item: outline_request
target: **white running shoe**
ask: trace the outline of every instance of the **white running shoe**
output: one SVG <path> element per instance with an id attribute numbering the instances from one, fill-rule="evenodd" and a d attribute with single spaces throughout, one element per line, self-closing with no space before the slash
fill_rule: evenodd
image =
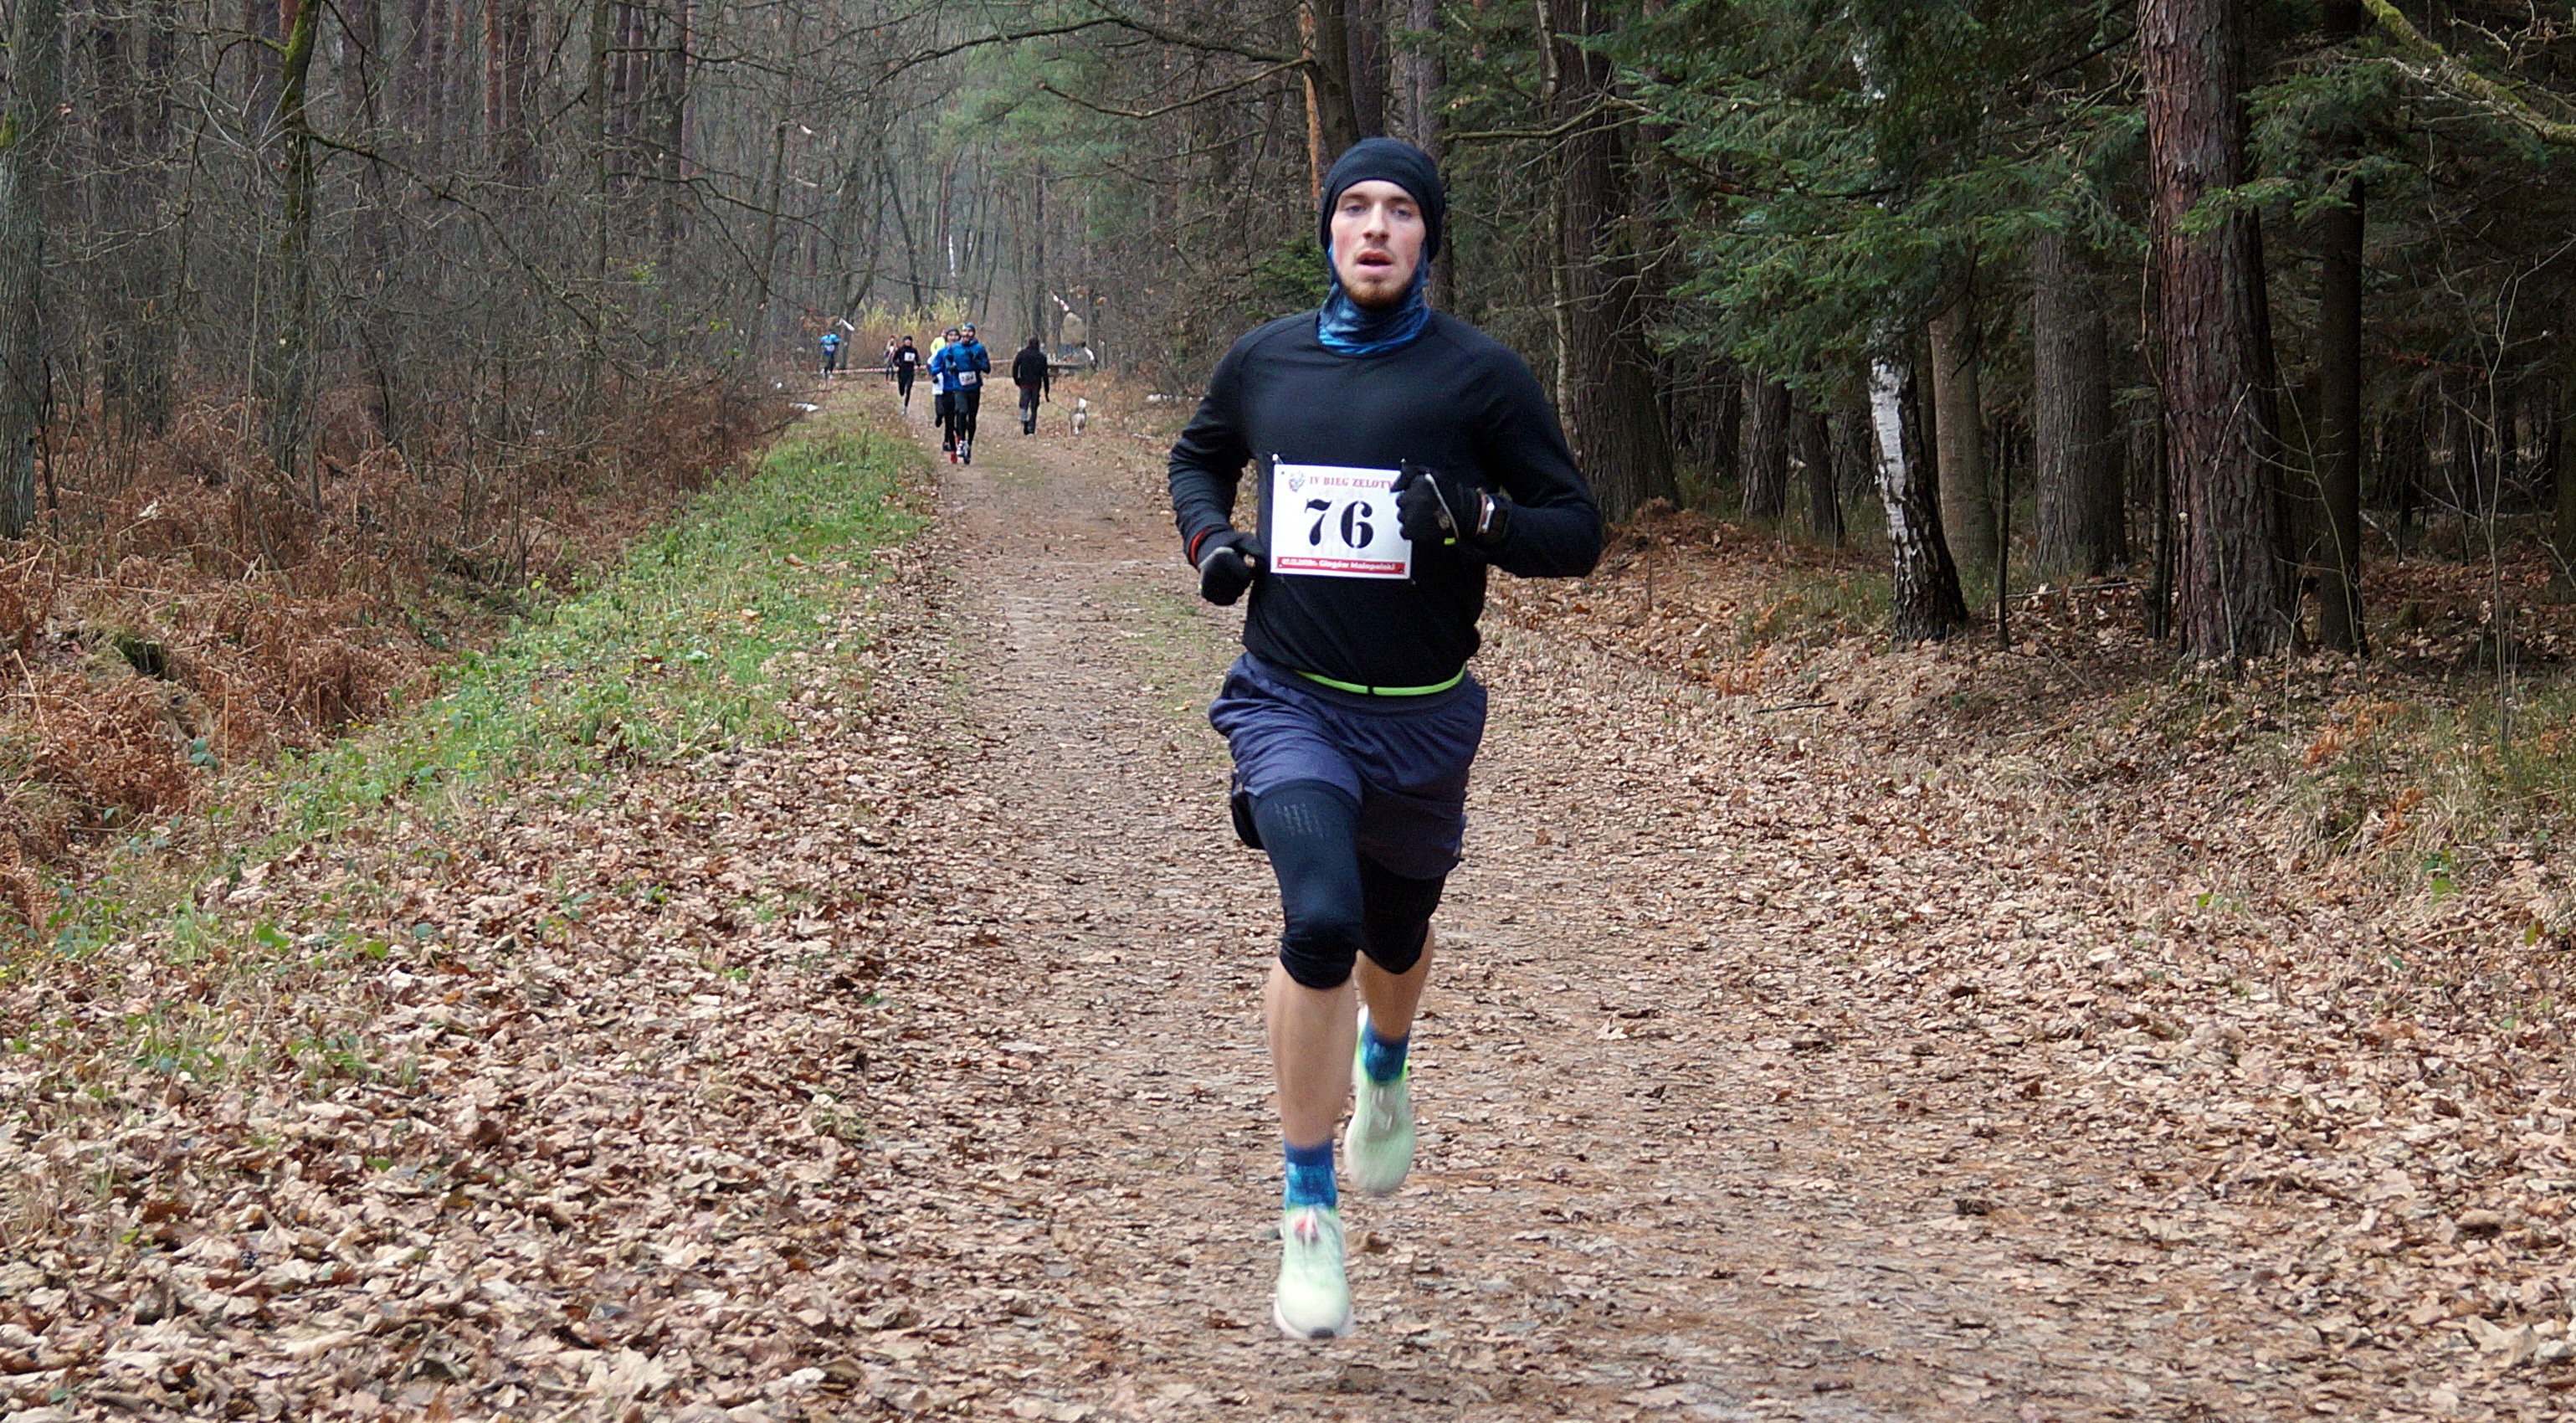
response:
<path id="1" fill-rule="evenodd" d="M 1370 1196 L 1389 1196 L 1399 1189 L 1408 1173 L 1416 1150 L 1416 1131 L 1409 1087 L 1410 1061 L 1394 1083 L 1379 1083 L 1371 1079 L 1363 1067 L 1367 1023 L 1365 1011 L 1361 1015 L 1361 1049 L 1354 1054 L 1354 1111 L 1343 1142 L 1352 1188 Z"/>
<path id="2" fill-rule="evenodd" d="M 1286 1338 L 1323 1341 L 1351 1333 L 1353 1318 L 1345 1267 L 1345 1233 L 1337 1210 L 1312 1205 L 1285 1210 L 1281 1224 L 1282 1258 L 1274 1305 L 1274 1320 Z"/>

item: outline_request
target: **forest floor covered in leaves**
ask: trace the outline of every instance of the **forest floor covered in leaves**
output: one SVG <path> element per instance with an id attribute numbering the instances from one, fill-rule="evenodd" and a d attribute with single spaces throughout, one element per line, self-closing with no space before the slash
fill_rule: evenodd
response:
<path id="1" fill-rule="evenodd" d="M 1359 1337 L 1323 1348 L 1280 1342 L 1268 1319 L 1278 1165 L 1255 996 L 1276 922 L 1266 868 L 1226 827 L 1223 746 L 1203 722 L 1236 616 L 1196 604 L 1159 499 L 1160 445 L 1139 413 L 1028 441 L 998 412 L 971 468 L 938 467 L 930 530 L 870 555 L 804 554 L 824 602 L 801 646 L 771 655 L 778 718 L 686 756 L 618 747 L 475 793 L 422 797 L 206 884 L 183 914 L 0 990 L 0 1411 L 15 1423 L 135 1417 L 1917 1419 L 2554 1416 L 2568 1395 L 2566 1205 L 2576 1180 L 2547 863 L 2502 846 L 2438 897 L 2317 829 L 2293 782 L 2350 697 L 2312 686 L 2303 709 L 2240 689 L 2093 675 L 2129 656 L 2073 615 L 2022 655 L 1746 638 L 1750 564 L 1632 545 L 1585 584 L 1500 588 L 1482 660 L 1495 708 L 1416 1057 L 1424 1149 L 1400 1196 L 1350 1203 Z M 835 395 L 826 420 L 884 400 L 871 382 Z"/>

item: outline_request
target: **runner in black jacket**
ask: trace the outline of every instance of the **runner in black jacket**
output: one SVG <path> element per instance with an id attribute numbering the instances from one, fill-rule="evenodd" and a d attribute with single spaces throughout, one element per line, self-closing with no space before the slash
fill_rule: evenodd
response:
<path id="1" fill-rule="evenodd" d="M 1015 357 L 1010 371 L 1019 392 L 1019 408 L 1025 434 L 1034 435 L 1037 423 L 1039 403 L 1047 393 L 1051 382 L 1051 368 L 1038 336 L 1033 335 Z"/>
<path id="2" fill-rule="evenodd" d="M 1359 1099 L 1346 1140 L 1354 1186 L 1375 1195 L 1395 1191 L 1409 1168 L 1414 1142 L 1406 1048 L 1433 946 L 1429 922 L 1461 849 L 1467 776 L 1484 726 L 1485 690 L 1468 674 L 1489 567 L 1525 576 L 1582 576 L 1600 554 L 1600 516 L 1541 389 L 1519 357 L 1465 323 L 1428 309 L 1423 278 L 1438 249 L 1445 195 L 1431 160 L 1408 144 L 1371 138 L 1344 154 L 1327 177 L 1319 223 L 1335 283 L 1323 309 L 1269 323 L 1234 344 L 1169 458 L 1176 521 L 1205 598 L 1226 605 L 1251 591 L 1245 646 L 1209 716 L 1233 751 L 1236 830 L 1269 854 L 1281 889 L 1284 930 L 1265 1000 L 1288 1166 L 1275 1322 L 1293 1338 L 1345 1334 L 1351 1322 L 1333 1158 L 1333 1132 L 1354 1085 Z M 1237 485 L 1248 463 L 1257 481 L 1255 532 L 1236 527 Z"/>
<path id="3" fill-rule="evenodd" d="M 913 336 L 905 335 L 888 357 L 888 370 L 895 380 L 902 407 L 908 413 L 910 396 L 923 362 L 922 354 L 915 345 Z"/>

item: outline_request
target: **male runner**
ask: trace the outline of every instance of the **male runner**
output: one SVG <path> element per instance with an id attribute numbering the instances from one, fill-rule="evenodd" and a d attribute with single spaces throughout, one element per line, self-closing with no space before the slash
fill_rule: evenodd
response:
<path id="1" fill-rule="evenodd" d="M 922 363 L 922 354 L 916 347 L 912 336 L 906 334 L 888 355 L 888 368 L 895 381 L 903 410 L 908 414 L 911 392 Z"/>
<path id="2" fill-rule="evenodd" d="M 975 432 L 983 382 L 993 369 L 988 349 L 977 339 L 974 324 L 963 322 L 954 341 L 934 353 L 930 365 L 949 401 L 950 438 L 943 442 L 953 461 L 971 464 L 972 439 Z"/>
<path id="3" fill-rule="evenodd" d="M 1051 366 L 1037 335 L 1031 335 L 1012 363 L 1011 374 L 1019 393 L 1019 411 L 1024 435 L 1033 435 L 1037 426 L 1039 405 L 1048 392 L 1051 381 Z"/>
<path id="4" fill-rule="evenodd" d="M 1327 174 L 1319 223 L 1334 283 L 1323 308 L 1260 326 L 1229 350 L 1168 461 L 1176 520 L 1205 599 L 1226 606 L 1251 591 L 1244 646 L 1208 715 L 1232 748 L 1234 825 L 1247 843 L 1267 850 L 1281 891 L 1284 929 L 1264 1000 L 1285 1145 L 1285 1207 L 1274 1319 L 1290 1338 L 1344 1335 L 1352 1321 L 1334 1169 L 1334 1132 L 1352 1085 L 1360 1098 L 1345 1142 L 1356 1189 L 1391 1194 L 1410 1169 L 1414 1140 L 1406 1048 L 1433 948 L 1429 922 L 1461 850 L 1467 777 L 1484 728 L 1486 692 L 1469 674 L 1488 567 L 1524 576 L 1582 576 L 1598 561 L 1601 518 L 1542 390 L 1519 356 L 1425 300 L 1426 264 L 1438 254 L 1446 197 L 1432 160 L 1404 142 L 1372 138 L 1350 148 Z M 1259 534 L 1234 528 L 1237 482 L 1248 461 L 1261 484 Z"/>
<path id="5" fill-rule="evenodd" d="M 954 327 L 946 329 L 931 345 L 926 366 L 931 375 L 934 394 L 934 418 L 940 432 L 943 452 L 954 459 L 955 441 L 952 417 L 954 403 L 948 385 L 939 372 L 939 357 L 960 335 Z"/>
<path id="6" fill-rule="evenodd" d="M 843 339 L 838 333 L 826 330 L 819 340 L 822 358 L 821 375 L 827 381 L 836 379 L 843 347 Z"/>

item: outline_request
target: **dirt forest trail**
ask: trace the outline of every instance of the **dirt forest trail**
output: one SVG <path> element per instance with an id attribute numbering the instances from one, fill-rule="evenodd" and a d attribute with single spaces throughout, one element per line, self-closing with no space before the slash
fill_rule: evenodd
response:
<path id="1" fill-rule="evenodd" d="M 1347 1199 L 1358 1336 L 1326 1346 L 1282 1342 L 1269 1319 L 1280 1164 L 1257 1001 L 1278 925 L 1267 864 L 1230 834 L 1224 747 L 1203 720 L 1240 616 L 1201 605 L 1173 550 L 1156 441 L 1123 418 L 1022 438 L 1002 411 L 969 467 L 935 464 L 935 519 L 911 545 L 768 560 L 817 596 L 764 656 L 767 730 L 384 810 L 204 883 L 169 925 L 0 981 L 0 1423 L 421 1417 L 759 1423 L 863 1417 L 1115 1420 L 2147 1419 L 2561 1417 L 2568 1383 L 2566 1195 L 2576 1189 L 2563 1035 L 2404 979 L 2364 911 L 2219 872 L 2246 856 L 2157 819 L 2235 793 L 2227 782 L 2115 798 L 1950 740 L 1944 723 L 1781 712 L 1664 674 L 1595 636 L 1635 587 L 1614 564 L 1581 585 L 1499 585 L 1478 667 L 1494 706 L 1414 1057 L 1423 1149 L 1393 1200 Z M 595 674 L 609 687 L 649 686 L 709 622 L 772 618 L 727 593 L 661 651 Z M 887 394 L 860 381 L 827 394 L 810 437 L 877 423 Z M 919 492 L 874 434 L 833 448 L 864 451 L 907 511 Z M 1939 673 L 1956 653 L 1872 654 L 1906 678 Z"/>
<path id="2" fill-rule="evenodd" d="M 943 466 L 942 520 L 957 561 L 946 626 L 962 677 L 975 794 L 927 804 L 912 837 L 950 842 L 928 861 L 959 866 L 932 949 L 891 966 L 868 1060 L 880 1064 L 871 1141 L 921 1193 L 878 1227 L 937 1347 L 914 1360 L 931 1402 L 966 1386 L 1014 1416 L 1396 1418 L 2151 1418 L 2304 1412 L 2319 1379 L 2280 1363 L 2316 1334 L 2237 1295 L 2225 1257 L 2179 1266 L 2141 1225 L 2178 1193 L 2028 1121 L 2026 1084 L 1984 1065 L 1982 1033 L 1926 1044 L 1919 995 L 1868 997 L 1716 868 L 1787 844 L 1711 845 L 1652 742 L 1672 726 L 1673 687 L 1508 626 L 1480 666 L 1497 708 L 1471 803 L 1470 853 L 1441 912 L 1444 949 L 1415 1051 L 1424 1148 L 1414 1178 L 1393 1201 L 1348 1200 L 1359 1336 L 1328 1348 L 1283 1344 L 1266 1317 L 1278 1164 L 1256 1005 L 1276 912 L 1264 862 L 1232 841 L 1222 806 L 1224 751 L 1200 713 L 1230 654 L 1235 616 L 1196 604 L 1154 493 L 1159 449 L 1131 435 L 1024 437 L 988 431 L 972 468 Z M 1767 749 L 1736 747 L 1756 781 Z M 1915 904 L 1870 905 L 1903 924 Z"/>

